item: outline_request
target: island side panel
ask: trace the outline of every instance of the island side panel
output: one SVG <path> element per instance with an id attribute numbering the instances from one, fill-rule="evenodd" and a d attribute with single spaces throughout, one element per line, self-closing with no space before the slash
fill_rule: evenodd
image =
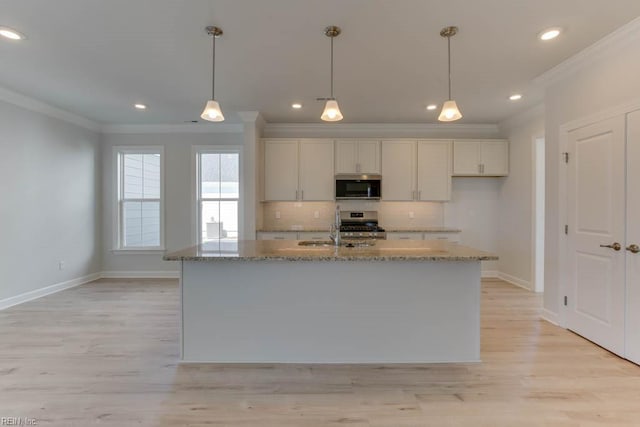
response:
<path id="1" fill-rule="evenodd" d="M 219 260 L 214 262 L 184 261 L 182 276 L 183 360 L 189 362 L 314 363 L 421 363 L 478 361 L 480 357 L 480 261 L 407 261 L 379 262 L 363 261 L 321 262 Z"/>

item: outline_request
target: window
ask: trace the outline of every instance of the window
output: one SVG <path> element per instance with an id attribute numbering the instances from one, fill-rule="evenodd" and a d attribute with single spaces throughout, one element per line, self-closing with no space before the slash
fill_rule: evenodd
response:
<path id="1" fill-rule="evenodd" d="M 139 148 L 117 148 L 117 228 L 116 249 L 135 250 L 163 249 L 163 192 L 162 167 L 163 163 L 161 147 Z"/>
<path id="2" fill-rule="evenodd" d="M 238 238 L 240 183 L 240 154 L 238 149 L 207 149 L 199 149 L 196 155 L 197 173 L 197 228 L 198 244 L 202 245 L 204 250 L 225 251 L 236 251 Z"/>

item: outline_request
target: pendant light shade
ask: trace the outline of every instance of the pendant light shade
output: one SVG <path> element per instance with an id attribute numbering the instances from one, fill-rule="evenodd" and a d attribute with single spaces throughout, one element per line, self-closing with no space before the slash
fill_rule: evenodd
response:
<path id="1" fill-rule="evenodd" d="M 215 99 L 215 44 L 216 38 L 218 38 L 224 33 L 220 28 L 213 26 L 209 26 L 205 28 L 207 32 L 212 38 L 212 94 L 211 98 L 207 103 L 201 115 L 201 118 L 208 121 L 217 122 L 225 121 L 225 119 L 219 104 Z"/>
<path id="2" fill-rule="evenodd" d="M 331 55 L 330 59 L 331 73 L 330 81 L 331 85 L 331 97 L 322 99 L 322 100 L 326 100 L 325 108 L 321 116 L 321 120 L 332 122 L 343 120 L 343 116 L 338 105 L 337 101 L 334 96 L 333 89 L 333 72 L 334 68 L 333 63 L 333 41 L 341 32 L 340 28 L 335 26 L 330 26 L 325 28 L 325 35 L 331 39 Z"/>
<path id="3" fill-rule="evenodd" d="M 459 120 L 462 116 L 455 100 L 452 99 L 451 92 L 451 49 L 450 45 L 451 37 L 457 34 L 458 28 L 459 27 L 452 26 L 441 29 L 440 36 L 447 38 L 448 50 L 448 99 L 444 104 L 438 120 L 444 122 L 449 122 Z"/>
<path id="4" fill-rule="evenodd" d="M 322 114 L 321 119 L 324 121 L 339 121 L 343 119 L 343 116 L 339 108 L 337 101 L 334 99 L 330 99 L 326 101 L 325 108 Z"/>
<path id="5" fill-rule="evenodd" d="M 205 108 L 200 117 L 205 120 L 216 122 L 224 121 L 224 117 L 218 102 L 214 100 L 209 100 L 206 104 Z"/>
<path id="6" fill-rule="evenodd" d="M 438 120 L 441 121 L 447 122 L 451 121 L 455 121 L 461 118 L 463 116 L 459 110 L 455 100 L 447 100 L 444 104 Z"/>

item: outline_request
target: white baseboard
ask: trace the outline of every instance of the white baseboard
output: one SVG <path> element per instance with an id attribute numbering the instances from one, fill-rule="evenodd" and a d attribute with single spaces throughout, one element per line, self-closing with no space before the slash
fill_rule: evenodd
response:
<path id="1" fill-rule="evenodd" d="M 531 291 L 533 291 L 530 281 L 525 280 L 508 274 L 503 272 L 498 272 L 498 278 L 505 281 L 525 289 Z"/>
<path id="2" fill-rule="evenodd" d="M 481 277 L 484 278 L 499 278 L 499 273 L 498 271 L 488 270 L 483 270 L 485 271 L 481 271 Z"/>
<path id="3" fill-rule="evenodd" d="M 101 278 L 101 273 L 96 273 L 78 278 L 55 284 L 21 294 L 1 300 L 0 301 L 0 310 L 1 310 L 30 301 L 55 293 L 87 283 Z"/>
<path id="4" fill-rule="evenodd" d="M 179 271 L 103 271 L 101 274 L 101 278 L 107 278 L 111 279 L 120 278 L 127 278 L 131 279 L 144 278 L 150 278 L 154 279 L 163 278 L 173 278 L 177 279 L 181 276 Z"/>
<path id="5" fill-rule="evenodd" d="M 555 313 L 543 308 L 541 311 L 541 318 L 546 321 L 553 324 L 553 325 L 560 326 L 559 323 L 559 317 L 557 313 Z"/>

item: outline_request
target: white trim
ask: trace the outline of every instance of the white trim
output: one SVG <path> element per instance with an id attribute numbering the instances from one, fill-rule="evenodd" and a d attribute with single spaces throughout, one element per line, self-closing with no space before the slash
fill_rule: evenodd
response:
<path id="1" fill-rule="evenodd" d="M 145 251 L 158 252 L 164 251 L 165 245 L 165 215 L 166 217 L 165 188 L 165 151 L 163 145 L 143 146 L 125 146 L 120 145 L 112 147 L 112 172 L 113 178 L 112 183 L 114 191 L 112 203 L 112 252 L 130 252 L 141 254 Z M 121 179 L 120 175 L 119 156 L 122 153 L 143 154 L 160 154 L 160 245 L 157 247 L 142 247 L 138 248 L 121 246 L 120 207 L 121 188 L 120 183 Z"/>
<path id="2" fill-rule="evenodd" d="M 180 276 L 180 271 L 178 270 L 173 271 L 168 271 L 103 271 L 101 274 L 101 278 L 106 278 L 110 279 L 123 278 L 136 279 L 140 278 L 159 279 L 165 278 L 178 279 Z"/>
<path id="3" fill-rule="evenodd" d="M 555 313 L 543 308 L 541 311 L 540 316 L 541 319 L 546 321 L 556 326 L 560 326 L 559 321 L 559 317 L 557 313 Z"/>
<path id="4" fill-rule="evenodd" d="M 470 137 L 477 138 L 499 138 L 499 127 L 495 124 L 432 124 L 412 123 L 406 124 L 388 123 L 364 123 L 360 124 L 342 123 L 328 125 L 313 123 L 265 123 L 262 134 L 262 138 L 284 138 L 289 137 L 296 138 L 315 137 L 346 138 L 350 137 L 371 138 L 385 138 L 406 137 L 423 138 L 421 137 L 448 138 Z"/>
<path id="5" fill-rule="evenodd" d="M 7 298 L 0 300 L 0 310 L 1 310 L 30 301 L 74 287 L 94 281 L 102 277 L 100 273 L 94 273 L 82 277 L 55 284 Z"/>
<path id="6" fill-rule="evenodd" d="M 481 278 L 499 278 L 499 272 L 494 270 L 485 270 L 481 271 Z"/>
<path id="7" fill-rule="evenodd" d="M 166 248 L 156 249 L 152 249 L 142 248 L 140 249 L 128 248 L 126 249 L 112 249 L 110 252 L 115 255 L 153 255 L 164 254 Z"/>
<path id="8" fill-rule="evenodd" d="M 33 112 L 40 113 L 50 117 L 58 119 L 95 132 L 101 132 L 101 124 L 86 118 L 27 96 L 18 93 L 4 87 L 0 87 L 0 100 Z"/>
<path id="9" fill-rule="evenodd" d="M 503 272 L 497 272 L 497 277 L 502 280 L 522 288 L 529 291 L 533 291 L 532 290 L 531 282 L 514 276 L 508 274 Z"/>
<path id="10" fill-rule="evenodd" d="M 568 77 L 580 70 L 592 62 L 603 59 L 622 48 L 628 45 L 637 44 L 640 37 L 640 18 L 636 18 L 630 22 L 601 39 L 554 67 L 535 78 L 532 82 L 534 86 L 543 87 L 547 87 L 560 80 Z"/>
<path id="11" fill-rule="evenodd" d="M 243 124 L 235 124 L 231 123 L 219 124 L 197 124 L 144 124 L 136 125 L 130 124 L 126 125 L 122 124 L 106 125 L 101 128 L 101 131 L 106 134 L 176 134 L 180 133 L 191 134 L 207 134 L 230 133 L 242 133 L 244 128 Z"/>
<path id="12" fill-rule="evenodd" d="M 200 212 L 200 199 L 199 195 L 200 185 L 200 174 L 199 155 L 205 153 L 231 153 L 238 154 L 239 164 L 239 187 L 238 208 L 238 239 L 242 239 L 242 234 L 244 227 L 244 199 L 246 196 L 243 190 L 244 179 L 243 174 L 243 159 L 244 155 L 243 146 L 235 145 L 199 145 L 191 147 L 191 198 L 192 202 L 191 207 L 192 211 L 191 218 L 191 239 L 192 245 L 200 245 L 201 231 L 199 228 L 201 223 Z"/>
<path id="13" fill-rule="evenodd" d="M 627 114 L 640 109 L 640 99 L 636 99 L 636 100 L 592 114 L 588 116 L 571 121 L 561 125 L 559 128 L 561 133 L 566 133 L 601 121 L 610 119 L 620 115 Z"/>

